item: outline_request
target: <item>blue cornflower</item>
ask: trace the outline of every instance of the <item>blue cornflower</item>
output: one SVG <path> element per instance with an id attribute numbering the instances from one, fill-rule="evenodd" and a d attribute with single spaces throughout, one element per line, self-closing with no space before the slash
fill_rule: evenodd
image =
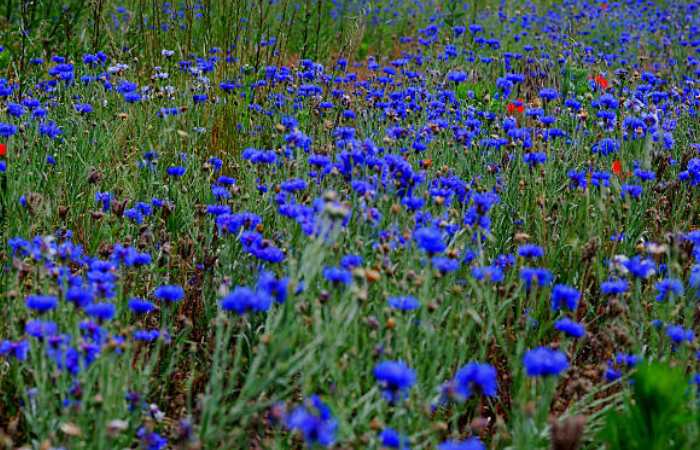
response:
<path id="1" fill-rule="evenodd" d="M 621 187 L 621 191 L 620 195 L 623 200 L 628 196 L 635 199 L 639 199 L 643 191 L 643 187 L 638 185 L 624 184 Z"/>
<path id="2" fill-rule="evenodd" d="M 92 112 L 93 108 L 90 104 L 86 103 L 78 103 L 74 105 L 74 110 L 80 114 L 88 114 Z"/>
<path id="3" fill-rule="evenodd" d="M 482 443 L 480 439 L 476 437 L 473 437 L 466 440 L 462 441 L 451 440 L 445 441 L 438 445 L 438 450 L 486 450 L 486 446 Z"/>
<path id="4" fill-rule="evenodd" d="M 440 272 L 444 274 L 455 271 L 459 268 L 460 264 L 459 260 L 446 257 L 433 257 L 432 262 L 433 266 Z"/>
<path id="5" fill-rule="evenodd" d="M 103 321 L 108 321 L 113 319 L 116 313 L 116 306 L 113 304 L 104 302 L 106 303 L 93 303 L 86 306 L 84 310 L 87 315 Z"/>
<path id="6" fill-rule="evenodd" d="M 161 300 L 171 302 L 178 302 L 184 298 L 184 290 L 181 286 L 177 285 L 164 285 L 157 288 L 154 292 L 155 297 Z"/>
<path id="7" fill-rule="evenodd" d="M 531 377 L 542 376 L 558 375 L 568 368 L 569 364 L 566 356 L 563 352 L 545 347 L 540 347 L 526 352 L 523 360 L 527 375 Z"/>
<path id="8" fill-rule="evenodd" d="M 524 244 L 518 248 L 518 255 L 524 258 L 533 259 L 540 258 L 544 256 L 544 252 L 541 246 L 533 244 Z"/>
<path id="9" fill-rule="evenodd" d="M 167 173 L 169 176 L 176 177 L 180 177 L 184 175 L 186 171 L 186 168 L 181 166 L 172 166 L 167 169 Z"/>
<path id="10" fill-rule="evenodd" d="M 329 281 L 335 284 L 347 284 L 351 282 L 352 278 L 352 273 L 348 270 L 342 268 L 336 267 L 325 267 L 323 270 L 323 276 Z"/>
<path id="11" fill-rule="evenodd" d="M 140 427 L 137 431 L 136 436 L 141 442 L 142 448 L 146 450 L 160 450 L 165 449 L 168 443 L 168 440 L 157 433 L 153 431 L 149 431 L 144 427 Z"/>
<path id="12" fill-rule="evenodd" d="M 564 304 L 570 310 L 575 310 L 580 298 L 580 292 L 574 288 L 563 284 L 559 284 L 554 287 L 551 297 L 552 311 L 559 311 Z"/>
<path id="13" fill-rule="evenodd" d="M 152 342 L 156 340 L 161 336 L 159 330 L 153 329 L 151 330 L 135 330 L 132 335 L 132 336 L 135 341 L 148 342 Z"/>
<path id="14" fill-rule="evenodd" d="M 350 270 L 356 267 L 362 266 L 363 262 L 363 257 L 356 255 L 347 255 L 341 258 L 340 264 L 344 269 Z"/>
<path id="15" fill-rule="evenodd" d="M 570 181 L 569 186 L 570 189 L 580 189 L 585 191 L 588 184 L 587 175 L 586 171 L 577 171 L 572 169 L 567 172 L 567 175 Z"/>
<path id="16" fill-rule="evenodd" d="M 224 311 L 232 311 L 239 315 L 242 315 L 250 311 L 257 312 L 266 312 L 270 307 L 273 299 L 268 295 L 261 295 L 249 288 L 239 286 L 221 300 L 220 305 Z"/>
<path id="17" fill-rule="evenodd" d="M 147 300 L 139 298 L 131 298 L 128 302 L 128 307 L 136 314 L 145 314 L 153 311 L 157 308 L 154 304 Z"/>
<path id="18" fill-rule="evenodd" d="M 319 445 L 325 447 L 331 446 L 334 442 L 337 428 L 337 422 L 333 417 L 329 407 L 322 402 L 315 394 L 305 401 L 305 404 L 297 407 L 286 417 L 286 424 L 289 429 L 300 431 L 309 446 Z"/>
<path id="19" fill-rule="evenodd" d="M 259 296 L 267 296 L 273 299 L 278 303 L 282 304 L 287 300 L 289 279 L 287 277 L 277 278 L 272 272 L 264 271 L 260 273 L 256 287 L 257 292 Z"/>
<path id="20" fill-rule="evenodd" d="M 474 278 L 479 281 L 484 281 L 494 283 L 498 283 L 504 280 L 504 274 L 502 269 L 495 265 L 491 265 L 493 266 L 475 267 L 471 268 L 471 273 Z"/>
<path id="21" fill-rule="evenodd" d="M 68 289 L 65 295 L 65 299 L 73 304 L 77 307 L 83 307 L 88 304 L 92 303 L 95 294 L 93 290 L 89 288 L 75 286 Z"/>
<path id="22" fill-rule="evenodd" d="M 558 91 L 552 88 L 544 88 L 540 90 L 539 95 L 544 101 L 549 102 L 547 101 L 552 101 L 558 98 Z"/>
<path id="23" fill-rule="evenodd" d="M 594 145 L 592 148 L 593 153 L 596 153 L 602 156 L 606 156 L 613 153 L 617 153 L 620 147 L 617 141 L 613 139 L 608 138 L 604 138 Z"/>
<path id="24" fill-rule="evenodd" d="M 523 155 L 523 159 L 526 164 L 531 167 L 542 164 L 546 163 L 547 157 L 544 152 L 530 152 L 532 153 L 527 153 Z"/>
<path id="25" fill-rule="evenodd" d="M 391 428 L 385 428 L 380 435 L 381 445 L 385 448 L 393 448 L 403 450 L 409 450 L 410 448 L 407 437 L 400 434 L 395 430 Z"/>
<path id="26" fill-rule="evenodd" d="M 443 240 L 441 231 L 435 227 L 424 227 L 414 231 L 414 239 L 418 247 L 430 254 L 435 254 L 443 252 L 447 247 Z"/>
<path id="27" fill-rule="evenodd" d="M 649 259 L 644 259 L 638 256 L 636 256 L 623 262 L 624 267 L 635 277 L 645 279 L 651 276 L 656 273 L 656 266 L 653 260 Z"/>
<path id="28" fill-rule="evenodd" d="M 463 398 L 467 399 L 471 397 L 473 393 L 482 394 L 489 397 L 496 397 L 498 386 L 496 369 L 489 364 L 475 362 L 471 362 L 458 370 L 455 376 L 454 383 L 456 392 Z"/>
<path id="29" fill-rule="evenodd" d="M 606 295 L 610 295 L 610 296 L 623 294 L 629 290 L 629 282 L 625 280 L 609 280 L 601 283 L 601 292 Z"/>
<path id="30" fill-rule="evenodd" d="M 672 341 L 673 345 L 677 345 L 681 344 L 685 341 L 689 342 L 694 339 L 694 332 L 690 329 L 685 329 L 680 325 L 669 325 L 666 329 L 666 334 Z"/>
<path id="31" fill-rule="evenodd" d="M 41 339 L 51 336 L 54 336 L 58 334 L 58 327 L 56 323 L 52 321 L 34 320 L 30 320 L 25 326 L 25 332 L 29 335 L 36 338 Z"/>
<path id="32" fill-rule="evenodd" d="M 520 276 L 521 280 L 525 283 L 526 290 L 530 290 L 532 286 L 533 281 L 536 282 L 539 287 L 543 287 L 548 285 L 552 282 L 553 277 L 550 271 L 546 269 L 542 268 L 523 267 L 520 271 Z"/>
<path id="33" fill-rule="evenodd" d="M 407 394 L 408 390 L 415 384 L 416 379 L 415 372 L 408 365 L 401 361 L 383 361 L 375 366 L 374 371 L 375 379 L 379 382 L 382 387 L 384 397 L 389 403 L 393 403 L 404 398 Z"/>
<path id="34" fill-rule="evenodd" d="M 8 340 L 0 341 L 0 357 L 7 357 L 8 355 L 13 357 L 19 361 L 26 361 L 29 351 L 30 345 L 27 340 L 24 339 L 19 341 L 13 342 Z"/>
<path id="35" fill-rule="evenodd" d="M 391 307 L 396 309 L 406 311 L 411 310 L 415 310 L 421 306 L 420 302 L 416 297 L 410 296 L 403 296 L 391 297 L 386 301 Z"/>
<path id="36" fill-rule="evenodd" d="M 577 338 L 583 337 L 585 334 L 585 327 L 582 325 L 568 318 L 564 318 L 555 322 L 554 326 L 556 330 L 563 332 L 572 337 Z"/>
<path id="37" fill-rule="evenodd" d="M 31 295 L 26 298 L 26 306 L 30 309 L 42 313 L 46 312 L 55 308 L 58 304 L 58 300 L 56 296 L 48 295 Z"/>
<path id="38" fill-rule="evenodd" d="M 700 265 L 696 264 L 691 269 L 688 282 L 689 287 L 696 291 L 696 297 L 700 297 Z"/>
<path id="39" fill-rule="evenodd" d="M 669 297 L 680 296 L 683 294 L 683 284 L 681 280 L 677 279 L 670 278 L 666 278 L 654 284 L 658 293 L 656 297 L 656 301 L 662 302 L 666 301 Z"/>

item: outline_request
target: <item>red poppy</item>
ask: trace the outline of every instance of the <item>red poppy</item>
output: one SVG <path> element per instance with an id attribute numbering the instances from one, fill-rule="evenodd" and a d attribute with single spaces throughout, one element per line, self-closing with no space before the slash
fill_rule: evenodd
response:
<path id="1" fill-rule="evenodd" d="M 615 160 L 612 164 L 612 170 L 615 175 L 620 176 L 622 173 L 622 164 L 620 160 Z"/>
<path id="2" fill-rule="evenodd" d="M 522 99 L 518 99 L 514 102 L 510 102 L 507 106 L 507 111 L 510 115 L 517 111 L 519 113 L 523 113 L 524 111 L 524 106 L 523 101 Z"/>
<path id="3" fill-rule="evenodd" d="M 596 85 L 600 87 L 602 90 L 606 90 L 609 86 L 608 81 L 604 76 L 600 75 L 596 75 L 594 78 Z"/>
<path id="4" fill-rule="evenodd" d="M 602 11 L 606 11 L 608 8 L 608 4 L 606 3 L 602 3 L 600 4 L 600 8 Z"/>
<path id="5" fill-rule="evenodd" d="M 6 144 L 2 143 L 0 143 L 0 157 L 5 157 L 7 153 L 7 148 Z"/>

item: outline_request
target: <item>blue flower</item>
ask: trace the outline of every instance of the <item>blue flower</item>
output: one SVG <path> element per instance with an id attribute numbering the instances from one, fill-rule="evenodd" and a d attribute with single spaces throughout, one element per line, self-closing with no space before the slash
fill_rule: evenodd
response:
<path id="1" fill-rule="evenodd" d="M 30 309 L 36 311 L 40 313 L 44 313 L 55 308 L 58 304 L 58 300 L 56 296 L 46 295 L 31 295 L 26 298 L 26 306 Z"/>
<path id="2" fill-rule="evenodd" d="M 564 318 L 555 322 L 554 326 L 556 330 L 563 332 L 572 337 L 577 338 L 583 337 L 585 334 L 585 327 L 582 325 L 568 318 Z"/>
<path id="3" fill-rule="evenodd" d="M 157 433 L 153 431 L 148 431 L 145 427 L 140 427 L 137 431 L 136 436 L 141 442 L 142 448 L 146 450 L 160 450 L 165 449 L 168 443 L 168 440 Z"/>
<path id="4" fill-rule="evenodd" d="M 443 252 L 447 247 L 443 240 L 441 231 L 435 227 L 424 227 L 415 231 L 414 235 L 414 239 L 418 247 L 430 254 L 435 254 Z"/>
<path id="5" fill-rule="evenodd" d="M 531 259 L 535 259 L 540 258 L 544 256 L 544 252 L 541 246 L 533 244 L 524 244 L 518 248 L 518 255 L 524 258 Z"/>
<path id="6" fill-rule="evenodd" d="M 610 154 L 617 153 L 620 147 L 617 141 L 613 139 L 608 138 L 604 138 L 594 145 L 592 148 L 593 153 L 600 154 L 602 156 L 606 156 Z"/>
<path id="7" fill-rule="evenodd" d="M 116 308 L 114 304 L 108 303 L 93 303 L 87 306 L 83 309 L 87 315 L 103 321 L 108 321 L 114 318 L 116 312 Z"/>
<path id="8" fill-rule="evenodd" d="M 323 275 L 325 279 L 335 284 L 347 284 L 351 282 L 352 278 L 352 273 L 348 270 L 342 268 L 336 267 L 325 267 L 323 270 Z"/>
<path id="9" fill-rule="evenodd" d="M 612 296 L 617 295 L 623 294 L 629 290 L 629 282 L 625 280 L 611 280 L 601 283 L 601 291 L 603 294 Z"/>
<path id="10" fill-rule="evenodd" d="M 5 357 L 9 356 L 13 356 L 16 360 L 21 361 L 25 361 L 28 355 L 30 345 L 28 341 L 24 339 L 16 342 L 13 342 L 8 340 L 0 341 L 0 356 Z"/>
<path id="11" fill-rule="evenodd" d="M 525 283 L 526 290 L 530 290 L 534 281 L 540 287 L 546 286 L 550 284 L 553 278 L 552 273 L 548 270 L 543 268 L 539 268 L 523 267 L 520 271 L 520 276 L 521 280 Z"/>
<path id="12" fill-rule="evenodd" d="M 181 286 L 177 285 L 164 285 L 157 288 L 154 293 L 155 297 L 161 300 L 171 302 L 176 302 L 181 301 L 184 297 L 184 290 Z"/>
<path id="13" fill-rule="evenodd" d="M 575 310 L 578 304 L 580 297 L 580 292 L 574 288 L 563 284 L 559 284 L 554 287 L 551 297 L 552 311 L 559 311 L 564 304 L 569 310 Z"/>
<path id="14" fill-rule="evenodd" d="M 694 338 L 694 332 L 690 329 L 685 329 L 680 325 L 669 325 L 666 329 L 666 334 L 671 340 L 674 345 L 682 344 L 685 341 L 691 342 Z"/>
<path id="15" fill-rule="evenodd" d="M 281 278 L 277 278 L 272 272 L 264 271 L 259 275 L 256 288 L 258 295 L 271 297 L 278 303 L 284 303 L 287 299 L 289 279 L 285 277 Z"/>
<path id="16" fill-rule="evenodd" d="M 319 445 L 325 447 L 331 446 L 334 442 L 337 428 L 337 423 L 328 407 L 315 395 L 305 401 L 305 404 L 297 407 L 286 417 L 286 424 L 289 429 L 299 431 L 303 435 L 304 439 L 309 446 Z"/>
<path id="17" fill-rule="evenodd" d="M 415 384 L 416 379 L 415 372 L 408 365 L 401 361 L 383 361 L 375 366 L 374 371 L 375 378 L 382 387 L 384 397 L 388 402 L 393 403 L 404 398 L 407 394 L 408 390 Z"/>
<path id="18" fill-rule="evenodd" d="M 456 392 L 464 399 L 470 398 L 475 391 L 489 397 L 496 397 L 498 386 L 496 369 L 489 364 L 475 362 L 471 362 L 458 370 L 454 380 Z"/>
<path id="19" fill-rule="evenodd" d="M 344 268 L 350 270 L 356 267 L 362 266 L 363 262 L 363 257 L 356 255 L 347 255 L 341 258 L 340 265 Z"/>
<path id="20" fill-rule="evenodd" d="M 548 88 L 544 88 L 540 90 L 539 95 L 544 101 L 552 101 L 558 98 L 558 93 L 556 89 Z"/>
<path id="21" fill-rule="evenodd" d="M 526 164 L 531 167 L 542 164 L 546 163 L 547 157 L 544 152 L 530 152 L 532 153 L 527 153 L 523 155 L 523 159 Z"/>
<path id="22" fill-rule="evenodd" d="M 220 302 L 221 308 L 225 311 L 232 311 L 239 315 L 242 315 L 250 311 L 257 312 L 266 312 L 270 307 L 273 299 L 267 295 L 259 295 L 258 293 L 247 287 L 239 287 L 241 286 L 235 288 L 232 292 L 223 298 Z"/>
<path id="23" fill-rule="evenodd" d="M 414 297 L 409 295 L 410 296 L 404 296 L 390 297 L 387 301 L 389 305 L 393 308 L 400 310 L 406 311 L 411 310 L 415 310 L 421 306 L 420 301 Z"/>
<path id="24" fill-rule="evenodd" d="M 665 302 L 669 297 L 680 296 L 683 294 L 683 284 L 680 279 L 666 278 L 654 284 L 658 293 L 655 299 L 659 302 Z"/>
<path id="25" fill-rule="evenodd" d="M 471 273 L 474 278 L 479 281 L 485 281 L 493 283 L 498 283 L 504 280 L 504 274 L 502 269 L 495 265 L 491 265 L 493 266 L 475 267 L 471 268 Z"/>
<path id="26" fill-rule="evenodd" d="M 395 430 L 391 428 L 385 428 L 380 435 L 381 445 L 386 448 L 394 448 L 402 450 L 409 450 L 410 448 L 407 437 L 401 435 Z"/>
<path id="27" fill-rule="evenodd" d="M 650 259 L 644 259 L 638 256 L 636 256 L 627 260 L 623 263 L 624 267 L 635 277 L 645 279 L 651 276 L 656 273 L 656 264 Z"/>
<path id="28" fill-rule="evenodd" d="M 167 174 L 172 177 L 180 177 L 184 175 L 186 171 L 186 168 L 181 166 L 172 166 L 167 169 Z"/>
<path id="29" fill-rule="evenodd" d="M 58 327 L 56 323 L 52 321 L 32 320 L 25 325 L 25 332 L 29 335 L 36 338 L 41 339 L 51 336 L 54 336 L 58 334 Z"/>
<path id="30" fill-rule="evenodd" d="M 438 445 L 438 450 L 486 450 L 486 446 L 477 437 L 473 437 L 466 440 L 462 441 L 451 440 L 445 441 Z"/>
<path id="31" fill-rule="evenodd" d="M 77 307 L 83 307 L 93 302 L 94 296 L 94 292 L 92 289 L 83 287 L 76 286 L 68 289 L 65 295 L 66 300 L 72 303 Z"/>
<path id="32" fill-rule="evenodd" d="M 460 264 L 459 260 L 446 257 L 433 257 L 432 262 L 433 266 L 441 273 L 444 274 L 455 271 L 459 268 Z"/>
<path id="33" fill-rule="evenodd" d="M 545 347 L 540 347 L 526 352 L 523 360 L 527 375 L 531 377 L 542 376 L 558 375 L 568 368 L 569 364 L 566 356 L 563 352 Z"/>

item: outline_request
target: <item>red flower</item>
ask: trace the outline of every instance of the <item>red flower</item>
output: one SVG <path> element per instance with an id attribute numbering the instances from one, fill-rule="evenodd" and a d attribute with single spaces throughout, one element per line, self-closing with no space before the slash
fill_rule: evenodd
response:
<path id="1" fill-rule="evenodd" d="M 514 102 L 510 102 L 507 106 L 507 111 L 510 115 L 517 111 L 519 113 L 523 113 L 524 111 L 524 106 L 523 101 L 522 99 L 518 99 Z"/>
<path id="2" fill-rule="evenodd" d="M 620 176 L 622 173 L 622 164 L 620 160 L 615 160 L 612 164 L 612 170 L 615 175 Z"/>
<path id="3" fill-rule="evenodd" d="M 608 8 L 608 4 L 606 3 L 602 3 L 600 4 L 600 8 L 602 11 L 606 11 Z"/>
<path id="4" fill-rule="evenodd" d="M 594 78 L 595 84 L 601 88 L 602 90 L 606 90 L 609 86 L 608 81 L 604 76 L 600 75 L 596 75 Z"/>
<path id="5" fill-rule="evenodd" d="M 5 157 L 7 153 L 7 148 L 6 144 L 2 143 L 0 143 L 0 157 Z"/>

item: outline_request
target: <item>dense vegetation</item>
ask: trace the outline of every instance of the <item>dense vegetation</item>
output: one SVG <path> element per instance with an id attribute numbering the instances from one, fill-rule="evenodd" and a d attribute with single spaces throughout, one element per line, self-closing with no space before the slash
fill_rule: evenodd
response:
<path id="1" fill-rule="evenodd" d="M 0 446 L 51 449 L 272 448 L 565 449 L 691 449 L 700 446 L 697 388 L 700 275 L 700 3 L 692 1 L 356 0 L 65 0 L 6 0 L 0 19 Z"/>

